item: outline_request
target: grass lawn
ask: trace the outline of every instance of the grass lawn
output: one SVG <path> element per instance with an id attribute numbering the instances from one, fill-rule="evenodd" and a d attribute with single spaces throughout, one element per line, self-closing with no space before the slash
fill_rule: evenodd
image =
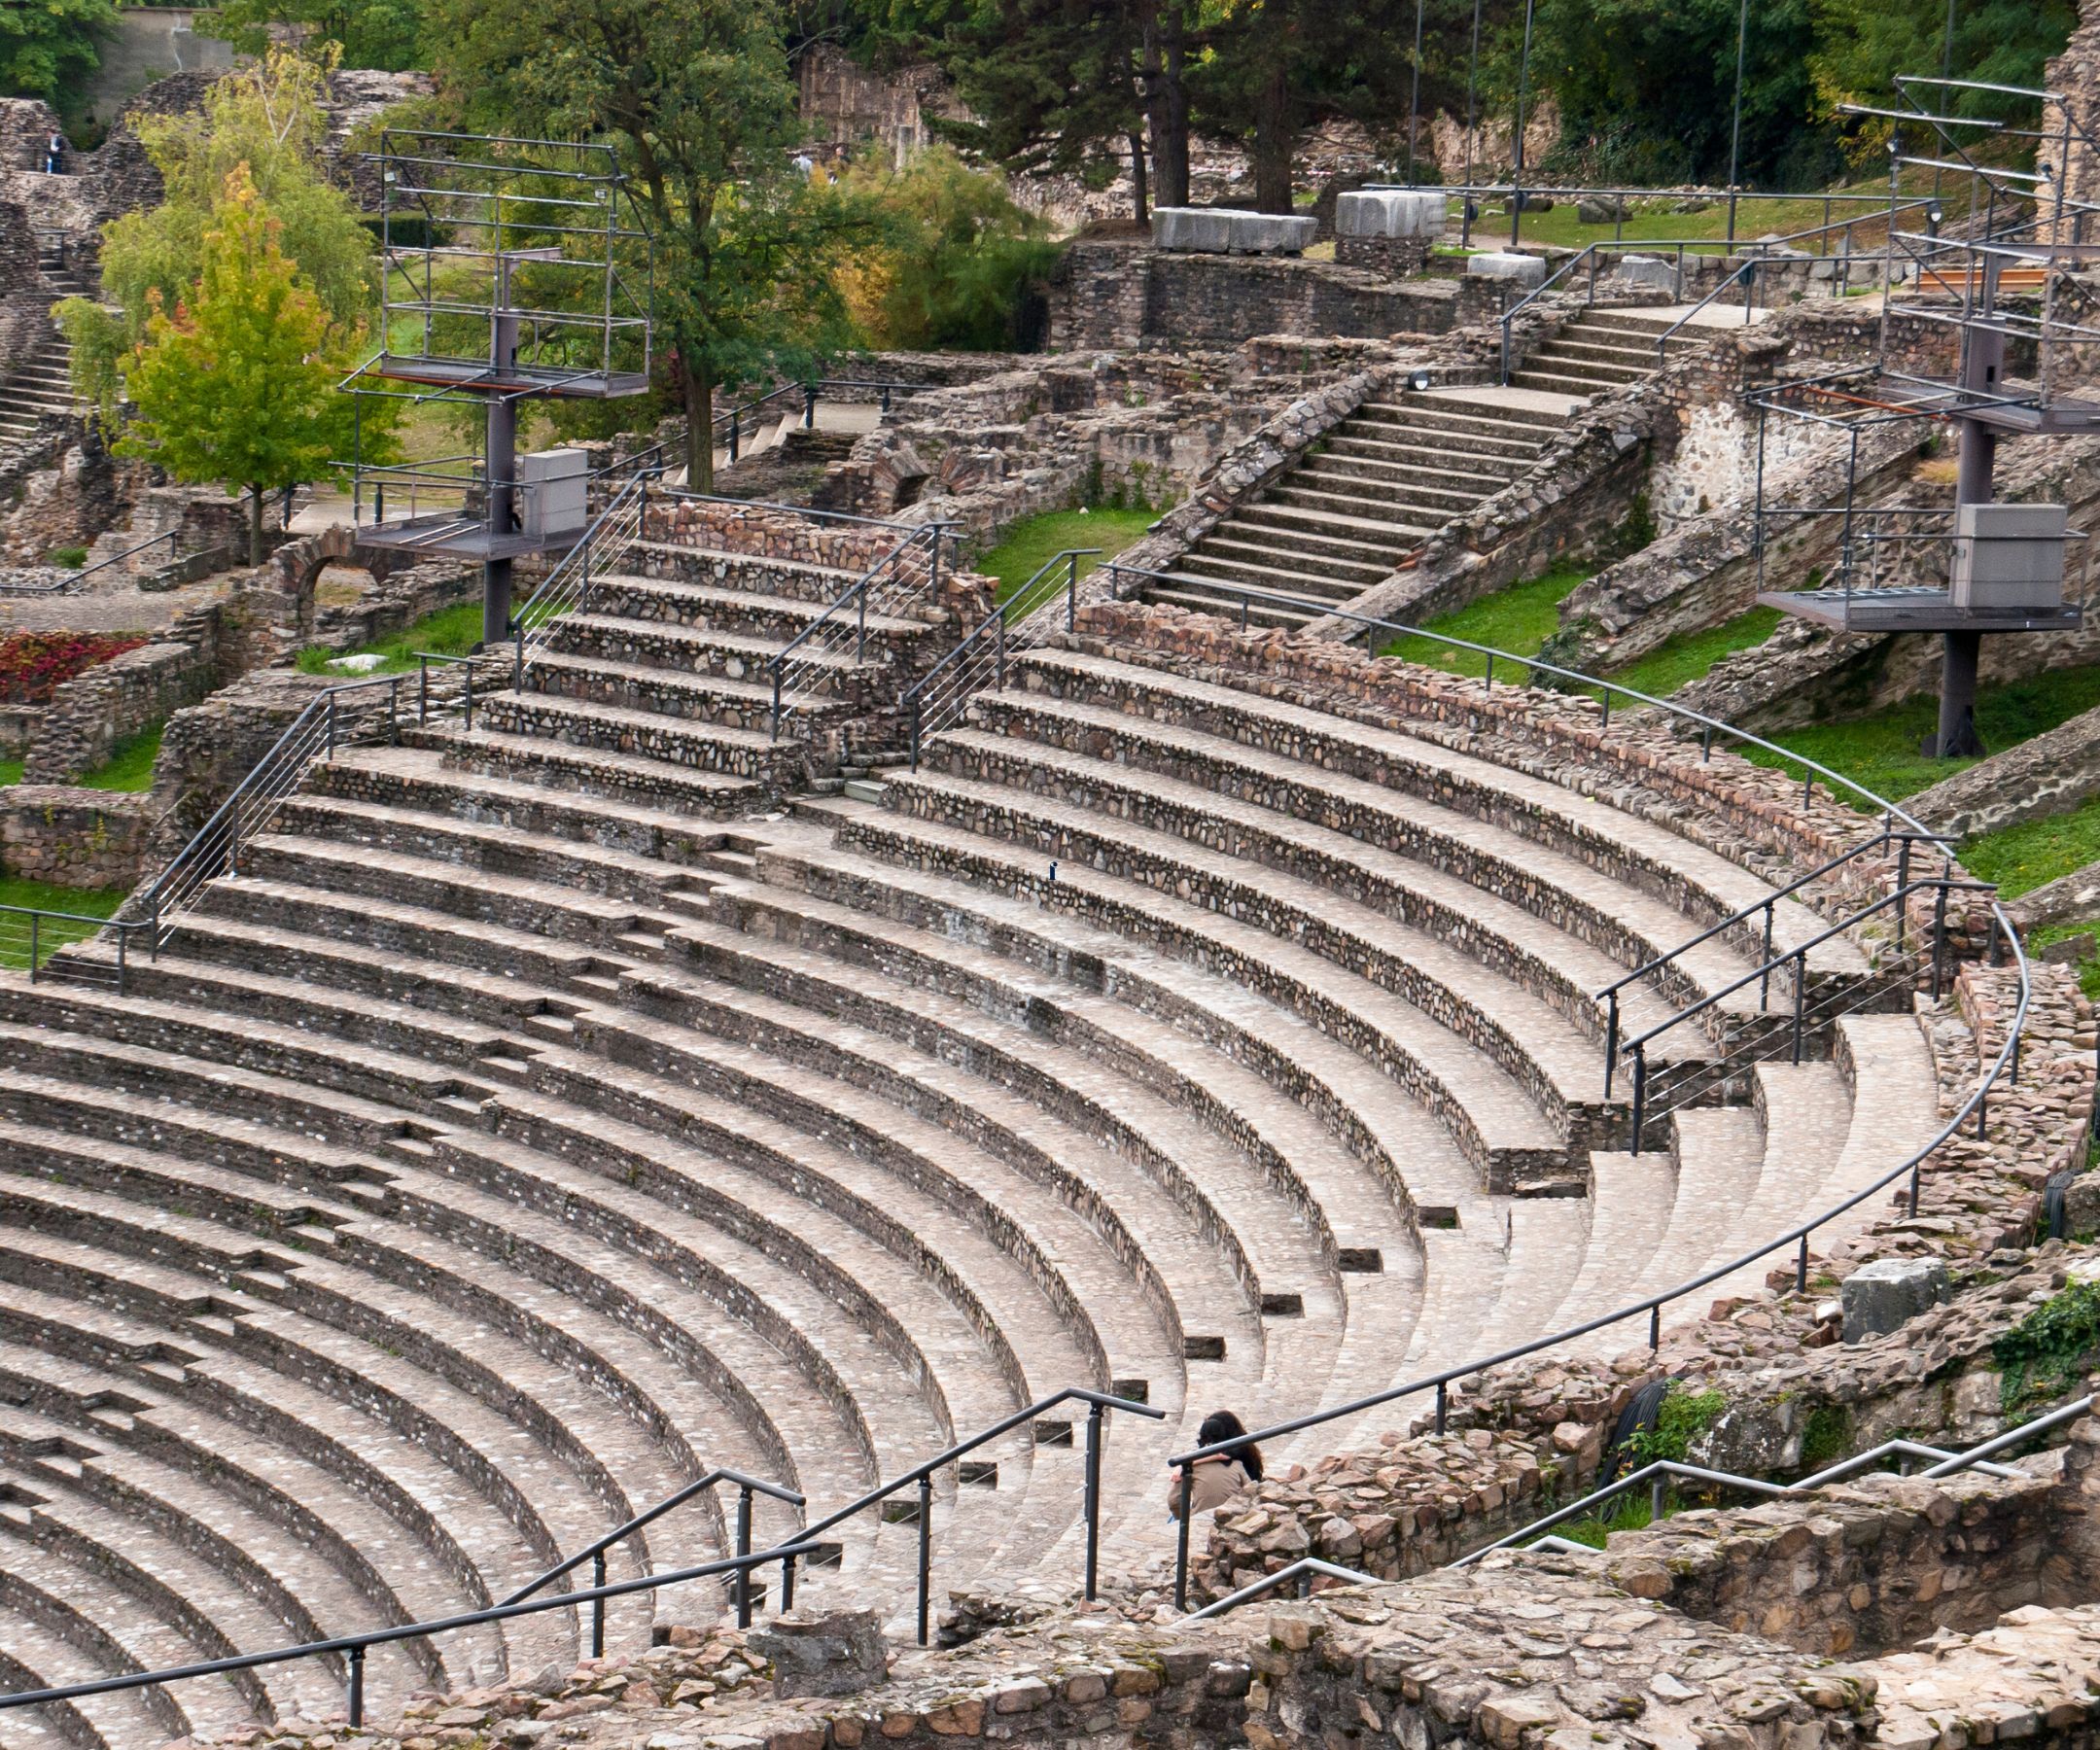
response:
<path id="1" fill-rule="evenodd" d="M 78 780 L 85 787 L 108 790 L 142 791 L 151 788 L 155 761 L 160 747 L 164 728 L 163 722 L 127 739 L 115 750 L 108 762 Z"/>
<path id="2" fill-rule="evenodd" d="M 25 760 L 0 760 L 0 788 L 21 783 L 25 769 Z"/>
<path id="3" fill-rule="evenodd" d="M 1611 677 L 1632 689 L 1662 699 L 1704 676 L 1723 656 L 1765 643 L 1783 617 L 1777 609 L 1757 607 L 1716 627 L 1673 637 Z"/>
<path id="4" fill-rule="evenodd" d="M 334 652 L 324 647 L 308 647 L 300 651 L 296 663 L 301 672 L 327 676 L 346 682 L 364 679 L 368 675 L 412 672 L 419 667 L 414 652 L 421 650 L 464 656 L 480 639 L 482 627 L 482 603 L 476 598 L 440 610 L 404 629 L 393 638 L 350 652 Z M 330 661 L 338 654 L 380 653 L 386 660 L 362 674 L 329 668 Z"/>
<path id="5" fill-rule="evenodd" d="M 1920 741 L 1937 726 L 1937 700 L 1920 697 L 1870 717 L 1780 732 L 1767 738 L 1825 765 L 1887 798 L 1901 800 L 1974 763 L 1932 759 L 1918 753 Z M 1977 715 L 1978 732 L 1987 748 L 2001 752 L 2100 704 L 2100 666 L 2059 670 L 1979 688 Z M 2085 810 L 2008 831 L 2014 834 L 2062 827 Z M 1801 767 L 1755 750 L 1742 749 L 1748 758 L 1800 773 Z M 2044 873 L 2023 884 L 2031 887 L 2053 876 Z M 2082 859 L 2100 854 L 2099 845 Z M 2075 861 L 2052 873 L 2067 872 Z"/>
<path id="6" fill-rule="evenodd" d="M 130 890 L 78 890 L 18 878 L 0 878 L 0 906 L 67 913 L 71 922 L 48 918 L 38 921 L 36 950 L 40 964 L 56 947 L 93 934 L 99 927 L 97 921 L 113 915 Z M 0 966 L 15 970 L 30 970 L 30 920 L 18 912 L 0 909 Z"/>
<path id="7" fill-rule="evenodd" d="M 1045 513 L 1022 520 L 1009 527 L 1000 541 L 973 561 L 969 569 L 998 578 L 998 598 L 1003 602 L 1046 562 L 1063 550 L 1098 546 L 1103 557 L 1112 557 L 1140 538 L 1161 513 L 1153 508 L 1098 508 Z M 1081 577 L 1101 561 L 1091 558 L 1081 561 Z"/>
<path id="8" fill-rule="evenodd" d="M 1998 883 L 2003 896 L 2013 897 L 2100 858 L 2100 797 L 2095 797 L 2065 813 L 2010 826 L 1971 839 L 1960 852 L 1962 861 L 1978 878 Z M 2063 933 L 2082 933 L 2076 927 Z"/>
<path id="9" fill-rule="evenodd" d="M 1559 567 L 1428 621 L 1427 632 L 1460 638 L 1518 655 L 1533 655 L 1559 627 L 1558 605 L 1574 588 L 1593 574 L 1594 567 Z M 1439 643 L 1435 636 L 1399 637 L 1379 652 L 1478 678 L 1486 673 L 1486 658 L 1476 652 Z M 1523 676 L 1512 673 L 1505 678 L 1520 682 Z"/>

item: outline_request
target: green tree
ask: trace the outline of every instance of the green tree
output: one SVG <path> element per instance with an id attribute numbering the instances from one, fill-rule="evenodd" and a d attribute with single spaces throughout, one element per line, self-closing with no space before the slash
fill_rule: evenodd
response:
<path id="1" fill-rule="evenodd" d="M 99 63 L 97 43 L 116 27 L 116 8 L 112 0 L 27 0 L 23 3 L 0 6 L 0 95 L 45 99 L 65 108 Z"/>
<path id="2" fill-rule="evenodd" d="M 121 393 L 121 364 L 143 336 L 155 308 L 171 308 L 201 277 L 207 242 L 229 174 L 241 167 L 277 227 L 283 248 L 338 330 L 362 324 L 377 298 L 378 267 L 372 239 L 350 196 L 327 179 L 321 154 L 328 128 L 321 102 L 327 66 L 278 50 L 256 66 L 211 85 L 200 111 L 141 119 L 139 138 L 164 186 L 162 204 L 129 213 L 105 227 L 101 258 L 103 300 L 70 299 L 58 306 L 57 319 L 73 342 L 76 387 L 110 414 Z"/>
<path id="3" fill-rule="evenodd" d="M 1846 99 L 1890 107 L 1896 74 L 1938 75 L 1947 54 L 1945 7 L 1938 0 L 1810 0 L 1815 22 L 1815 48 L 1809 62 L 1820 101 L 1827 111 Z M 1968 0 L 1956 10 L 1951 60 L 1954 77 L 2033 89 L 2044 87 L 2046 60 L 2061 52 L 2077 18 L 2077 7 L 2069 0 Z M 1966 91 L 1938 94 L 1927 101 L 1940 112 L 2035 124 L 2037 105 L 2003 93 Z M 1859 132 L 1870 161 L 1886 138 L 1886 124 L 1877 122 Z M 1920 128 L 1910 145 L 1937 151 L 1937 137 Z M 1978 144 L 1978 134 L 1961 135 L 1965 147 Z M 2061 117 L 2052 114 L 2045 124 L 2061 126 Z"/>
<path id="4" fill-rule="evenodd" d="M 1041 221 L 1017 206 L 998 173 L 971 168 L 944 146 L 921 154 L 899 174 L 858 168 L 850 178 L 893 216 L 894 237 L 865 261 L 851 281 L 856 313 L 878 346 L 902 349 L 948 348 L 998 350 L 1022 344 L 1027 306 L 1058 258 Z"/>
<path id="5" fill-rule="evenodd" d="M 198 281 L 171 310 L 155 294 L 145 335 L 129 356 L 125 382 L 136 412 L 118 452 L 151 460 L 184 482 L 218 481 L 250 497 L 251 563 L 263 559 L 262 509 L 264 492 L 327 476 L 348 448 L 353 398 L 338 389 L 360 336 L 332 323 L 321 297 L 281 246 L 281 227 L 262 202 L 252 179 L 237 166 L 211 215 Z M 367 420 L 366 451 L 373 451 L 374 423 L 384 425 L 387 402 Z"/>
<path id="6" fill-rule="evenodd" d="M 712 396 L 780 377 L 811 374 L 854 343 L 853 328 L 835 270 L 844 256 L 878 241 L 885 224 L 868 203 L 798 168 L 798 92 L 787 61 L 785 21 L 775 0 L 604 0 L 564 13 L 560 29 L 511 0 L 432 0 L 432 54 L 449 86 L 487 124 L 553 137 L 617 142 L 655 231 L 656 333 L 669 348 L 687 418 L 688 479 L 705 491 L 713 479 Z"/>
<path id="7" fill-rule="evenodd" d="M 217 8 L 198 17 L 198 32 L 228 41 L 239 52 L 263 54 L 277 32 L 289 27 L 315 49 L 335 51 L 345 66 L 399 71 L 421 65 L 422 9 L 419 0 L 224 0 Z"/>

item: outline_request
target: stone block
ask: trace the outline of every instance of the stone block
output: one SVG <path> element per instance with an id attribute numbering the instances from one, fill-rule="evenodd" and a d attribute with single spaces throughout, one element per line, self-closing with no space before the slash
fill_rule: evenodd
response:
<path id="1" fill-rule="evenodd" d="M 1875 1260 L 1862 1266 L 1841 1284 L 1840 1297 L 1843 1312 L 1843 1342 L 1854 1345 L 1871 1336 L 1896 1330 L 1910 1319 L 1951 1297 L 1951 1280 L 1943 1264 L 1928 1260 L 1891 1258 Z"/>
<path id="2" fill-rule="evenodd" d="M 1668 291 L 1676 285 L 1676 270 L 1673 263 L 1660 258 L 1640 255 L 1628 255 L 1620 258 L 1611 270 L 1612 277 L 1633 284 L 1654 287 Z"/>
<path id="3" fill-rule="evenodd" d="M 2046 963 L 2074 965 L 2100 955 L 2100 940 L 2091 932 L 2082 932 L 2048 943 L 2040 952 L 2040 959 Z"/>
<path id="4" fill-rule="evenodd" d="M 1234 209 L 1201 208 L 1155 208 L 1153 215 L 1153 245 L 1160 250 L 1184 253 L 1298 255 L 1314 240 L 1318 221 L 1310 215 L 1273 215 Z"/>
<path id="5" fill-rule="evenodd" d="M 888 1658 L 878 1613 L 871 1609 L 835 1611 L 816 1618 L 792 1614 L 778 1617 L 750 1636 L 750 1646 L 774 1665 L 776 1692 L 781 1698 L 847 1696 L 883 1682 L 888 1676 Z"/>
<path id="6" fill-rule="evenodd" d="M 1585 194 L 1577 200 L 1577 214 L 1579 222 L 1585 225 L 1610 224 L 1627 216 L 1628 211 L 1625 201 L 1615 196 L 1599 194 Z"/>
<path id="7" fill-rule="evenodd" d="M 1499 252 L 1485 252 L 1468 257 L 1466 270 L 1467 274 L 1483 278 L 1502 280 L 1526 288 L 1538 287 L 1547 277 L 1548 265 L 1544 258 L 1517 253 Z"/>
<path id="8" fill-rule="evenodd" d="M 1348 237 L 1421 238 L 1432 240 L 1442 235 L 1448 205 L 1447 197 L 1440 192 L 1393 191 L 1362 191 L 1343 193 L 1337 198 L 1335 226 L 1338 238 Z"/>

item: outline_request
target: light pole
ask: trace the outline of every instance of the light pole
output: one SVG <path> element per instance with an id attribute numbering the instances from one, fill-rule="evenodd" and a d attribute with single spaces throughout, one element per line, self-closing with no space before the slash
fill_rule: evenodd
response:
<path id="1" fill-rule="evenodd" d="M 1727 236 L 1728 246 L 1732 251 L 1735 238 L 1737 197 L 1736 189 L 1739 158 L 1739 145 L 1744 75 L 1747 18 L 1747 0 L 1741 0 L 1738 18 L 1738 34 L 1729 175 L 1729 199 Z"/>
<path id="2" fill-rule="evenodd" d="M 1522 203 L 1522 180 L 1524 157 L 1524 114 L 1527 97 L 1528 62 L 1532 40 L 1535 0 L 1526 0 L 1514 134 L 1514 158 L 1511 205 L 1511 246 L 1514 251 L 1519 244 Z"/>
<path id="3" fill-rule="evenodd" d="M 1424 0 L 1417 0 L 1415 27 L 1408 137 L 1408 186 L 1412 189 L 1416 186 L 1417 163 L 1417 134 L 1423 26 Z"/>
<path id="4" fill-rule="evenodd" d="M 1471 191 L 1474 168 L 1473 149 L 1476 121 L 1477 75 L 1483 0 L 1474 0 L 1467 92 L 1463 185 L 1465 192 L 1461 196 L 1461 248 L 1470 247 L 1470 225 L 1474 210 Z"/>

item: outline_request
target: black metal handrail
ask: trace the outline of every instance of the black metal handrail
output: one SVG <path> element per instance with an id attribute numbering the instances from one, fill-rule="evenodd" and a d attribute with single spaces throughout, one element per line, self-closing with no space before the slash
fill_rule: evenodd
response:
<path id="1" fill-rule="evenodd" d="M 801 1492 L 726 1467 L 717 1467 L 628 1520 L 498 1601 L 506 1605 L 522 1601 L 588 1560 L 593 1564 L 593 1589 L 603 1588 L 607 1582 L 607 1554 L 612 1547 L 720 1482 L 734 1483 L 739 1490 L 735 1554 L 740 1558 L 751 1556 L 752 1497 L 758 1492 L 798 1507 L 806 1503 Z M 739 1567 L 733 1588 L 740 1629 L 750 1626 L 752 1606 L 750 1566 Z M 590 1645 L 592 1659 L 605 1656 L 605 1613 L 603 1596 L 593 1600 Z"/>
<path id="2" fill-rule="evenodd" d="M 1075 622 L 1080 559 L 1100 556 L 1101 548 L 1066 549 L 1052 556 L 1003 600 L 957 648 L 939 660 L 903 697 L 899 707 L 909 714 L 911 769 L 917 771 L 923 733 L 936 732 L 945 725 L 945 719 L 927 725 L 925 718 L 930 701 L 938 711 L 944 701 L 958 706 L 972 684 L 972 675 L 990 669 L 995 687 L 1003 687 L 1004 666 L 1010 644 L 1009 628 L 1017 622 L 1032 622 L 1038 611 L 1048 607 L 1060 591 L 1059 586 L 1036 589 L 1058 567 L 1064 566 L 1065 630 L 1071 630 Z M 941 695 L 931 692 L 937 682 L 942 685 Z"/>
<path id="3" fill-rule="evenodd" d="M 545 1597 L 524 1599 L 476 1610 L 248 1654 L 28 1691 L 0 1694 L 0 1710 L 53 1703 L 276 1664 L 301 1659 L 343 1655 L 348 1661 L 347 1724 L 360 1728 L 364 1722 L 364 1663 L 370 1647 L 419 1638 L 629 1595 L 794 1558 L 817 1551 L 822 1546 L 802 1542 Z"/>
<path id="4" fill-rule="evenodd" d="M 1083 1509 L 1086 1531 L 1084 1596 L 1091 1602 L 1098 1594 L 1101 1449 L 1103 1417 L 1109 1410 L 1122 1410 L 1159 1421 L 1167 1413 L 1141 1402 L 1083 1387 L 1068 1387 L 1022 1408 L 805 1527 L 798 1534 L 806 1541 L 905 1489 L 916 1486 L 918 1541 L 917 1602 L 917 1639 L 922 1647 L 929 1641 L 932 1476 L 964 1455 L 1067 1402 L 1083 1402 L 1089 1406 Z M 792 1603 L 792 1561 L 784 1568 L 784 1610 Z"/>
<path id="5" fill-rule="evenodd" d="M 1563 1329 L 1346 1403 L 1173 1455 L 1166 1462 L 1180 1474 L 1175 1570 L 1175 1605 L 1186 1608 L 1193 1466 L 1199 1459 L 1229 1454 L 1247 1442 L 1274 1440 L 1433 1389 L 1436 1429 L 1445 1431 L 1452 1383 L 1646 1314 L 1651 1349 L 1660 1346 L 1662 1309 L 1784 1248 L 1798 1247 L 1797 1283 L 1804 1278 L 1808 1236 L 1907 1176 L 1909 1209 L 1916 1213 L 1924 1162 L 1973 1116 L 1982 1128 L 1990 1090 L 2005 1073 L 2018 1074 L 2019 1043 L 2032 1001 L 2031 967 L 2010 917 L 1993 901 L 1993 953 L 2000 934 L 2011 947 L 2018 974 L 2018 999 L 2005 1041 L 1971 1092 L 1929 1142 L 1863 1188 L 1764 1243 L 1666 1289 Z M 1719 719 L 1603 679 L 1429 629 L 1364 615 L 1321 602 L 1219 582 L 1219 592 L 1352 622 L 1365 632 L 1392 632 L 1474 651 L 1489 659 L 1486 686 L 1492 688 L 1492 662 L 1498 659 L 1602 692 L 1602 726 L 1608 728 L 1612 696 L 1618 694 L 1701 727 L 1703 756 L 1710 756 L 1713 734 L 1719 733 L 1799 763 L 1814 775 L 1868 801 L 1887 824 L 1899 820 L 1921 840 L 1937 838 L 1906 810 L 1840 774 Z M 1167 579 L 1167 574 L 1111 562 L 1102 568 L 1116 595 L 1123 576 Z M 1932 885 L 1944 888 L 1979 886 L 1938 877 Z"/>
<path id="6" fill-rule="evenodd" d="M 89 578 L 131 559 L 150 548 L 164 542 L 174 542 L 180 532 L 179 526 L 158 533 L 123 550 L 65 575 L 48 583 L 36 584 L 11 583 L 0 586 L 0 595 L 17 596 L 66 594 L 77 589 Z"/>
<path id="7" fill-rule="evenodd" d="M 1797 1481 L 1781 1484 L 1665 1459 L 1655 1460 L 1545 1516 L 1449 1563 L 1452 1570 L 1472 1565 L 1496 1551 L 1529 1545 L 1560 1524 L 1583 1517 L 1606 1502 L 1647 1484 L 1652 1492 L 1651 1513 L 1654 1522 L 1664 1519 L 1664 1494 L 1669 1480 L 1678 1479 L 1777 1498 L 1811 1492 L 1888 1460 L 1926 1457 L 1937 1461 L 1920 1475 L 1935 1480 L 1974 1468 L 2005 1481 L 2022 1478 L 2026 1473 L 1988 1461 L 1993 1456 L 2090 1413 L 2096 1399 L 2088 1394 L 1964 1451 L 1955 1452 L 1905 1439 L 1889 1440 Z"/>
<path id="8" fill-rule="evenodd" d="M 1841 853 L 1755 902 L 1732 913 L 1593 993 L 1592 999 L 1607 1003 L 1604 1096 L 1608 1100 L 1612 1092 L 1621 1027 L 1621 991 L 1674 962 L 1682 955 L 1763 913 L 1762 952 L 1768 962 L 1772 957 L 1777 904 L 1864 856 L 1886 850 L 1892 842 L 1899 845 L 1898 886 L 1907 886 L 1912 845 L 1922 842 L 1944 846 L 1952 843 L 1942 835 L 1894 832 L 1892 821 L 1885 820 L 1881 833 Z"/>
<path id="9" fill-rule="evenodd" d="M 879 380 L 824 377 L 787 384 L 729 408 L 728 461 L 735 464 L 740 454 L 740 428 L 746 414 L 754 414 L 773 402 L 800 394 L 803 402 L 803 430 L 814 429 L 817 403 L 826 390 L 871 390 L 879 393 L 881 410 L 888 413 L 893 396 L 920 393 L 942 385 Z"/>
<path id="10" fill-rule="evenodd" d="M 941 520 L 914 526 L 911 532 L 872 564 L 772 659 L 769 666 L 772 688 L 770 729 L 772 740 L 779 741 L 785 717 L 784 695 L 788 690 L 786 679 L 796 651 L 823 635 L 826 648 L 836 642 L 846 623 L 848 611 L 854 614 L 854 658 L 857 663 L 865 659 L 867 615 L 871 589 L 889 574 L 903 578 L 906 556 L 921 544 L 927 546 L 928 571 L 924 589 L 913 591 L 930 600 L 937 598 L 943 544 L 954 525 Z M 815 647 L 799 660 L 807 668 L 818 658 Z"/>

